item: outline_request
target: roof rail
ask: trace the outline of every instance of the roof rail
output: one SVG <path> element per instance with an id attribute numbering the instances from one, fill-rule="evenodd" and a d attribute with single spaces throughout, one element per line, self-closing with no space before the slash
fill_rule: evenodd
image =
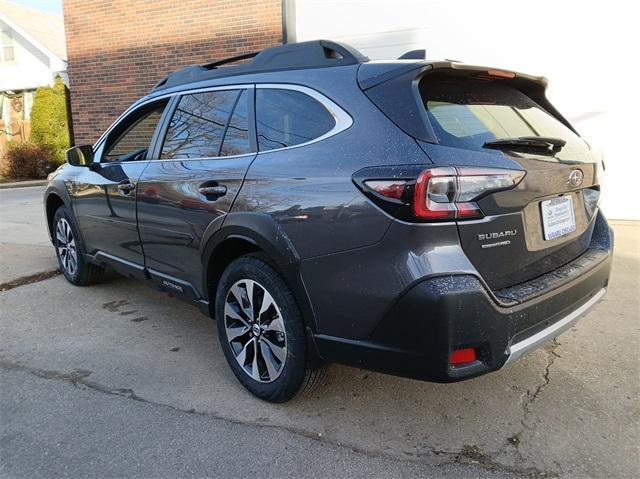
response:
<path id="1" fill-rule="evenodd" d="M 247 53 L 203 65 L 193 65 L 169 74 L 154 86 L 153 91 L 167 88 L 195 81 L 205 80 L 243 74 L 311 68 L 318 68 L 358 64 L 370 60 L 353 47 L 345 44 L 323 40 L 315 40 L 301 43 L 287 44 L 266 49 L 259 52 Z M 251 62 L 222 68 L 217 67 L 250 58 L 254 58 Z"/>

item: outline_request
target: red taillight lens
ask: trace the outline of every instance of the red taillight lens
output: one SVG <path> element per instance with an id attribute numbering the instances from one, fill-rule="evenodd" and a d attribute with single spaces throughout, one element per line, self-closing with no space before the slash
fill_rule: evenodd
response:
<path id="1" fill-rule="evenodd" d="M 436 168 L 426 170 L 421 173 L 417 180 L 414 192 L 414 212 L 416 216 L 423 218 L 440 219 L 455 218 L 456 209 L 453 203 L 455 196 L 456 185 L 455 172 L 454 168 Z"/>
<path id="2" fill-rule="evenodd" d="M 450 365 L 455 366 L 473 362 L 477 360 L 476 352 L 474 348 L 467 348 L 463 349 L 459 349 L 452 352 L 450 358 Z"/>
<path id="3" fill-rule="evenodd" d="M 486 169 L 459 167 L 461 168 L 434 168 L 425 170 L 419 175 L 414 192 L 414 213 L 416 217 L 428 219 L 468 219 L 482 217 L 482 213 L 475 201 L 490 193 L 515 187 L 525 175 L 524 171 L 496 169 Z"/>
<path id="4" fill-rule="evenodd" d="M 404 193 L 407 181 L 402 180 L 373 180 L 365 182 L 366 186 L 370 188 L 377 193 L 387 198 L 397 199 L 400 200 Z"/>

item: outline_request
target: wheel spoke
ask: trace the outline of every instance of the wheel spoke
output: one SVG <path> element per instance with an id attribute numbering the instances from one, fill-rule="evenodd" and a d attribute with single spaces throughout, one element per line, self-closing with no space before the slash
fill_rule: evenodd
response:
<path id="1" fill-rule="evenodd" d="M 271 321 L 267 326 L 266 330 L 264 331 L 273 331 L 278 332 L 285 333 L 285 330 L 283 321 L 280 315 L 279 315 Z"/>
<path id="2" fill-rule="evenodd" d="M 256 338 L 251 339 L 253 343 L 254 355 L 252 365 L 252 369 L 251 374 L 252 378 L 256 380 L 256 381 L 260 381 L 260 374 L 258 368 L 258 354 L 257 342 Z"/>
<path id="3" fill-rule="evenodd" d="M 266 365 L 270 381 L 276 378 L 278 374 L 278 369 L 281 363 L 279 364 L 275 364 L 276 362 L 274 355 L 263 339 L 260 344 L 261 355 Z"/>
<path id="4" fill-rule="evenodd" d="M 69 273 L 72 274 L 75 272 L 77 265 L 77 261 L 74 255 L 72 254 L 70 255 L 69 256 Z"/>
<path id="5" fill-rule="evenodd" d="M 275 357 L 282 363 L 284 363 L 286 356 L 286 347 L 281 347 L 275 344 L 263 335 L 262 337 L 262 341 L 267 344 L 269 348 Z"/>
<path id="6" fill-rule="evenodd" d="M 274 301 L 270 294 L 265 290 L 264 293 L 260 310 L 257 316 L 257 318 L 259 321 L 263 313 L 267 311 L 274 303 Z"/>
<path id="7" fill-rule="evenodd" d="M 246 360 L 247 350 L 250 343 L 251 345 L 252 339 L 245 344 L 240 352 L 236 357 L 237 360 L 240 365 L 244 368 L 244 367 Z"/>
<path id="8" fill-rule="evenodd" d="M 226 301 L 225 306 L 225 310 L 224 312 L 225 316 L 241 322 L 248 328 L 250 327 L 248 320 L 244 316 L 243 318 L 244 312 L 243 310 L 241 315 L 236 309 L 234 305 L 233 305 Z"/>
<path id="9" fill-rule="evenodd" d="M 244 325 L 243 326 L 237 327 L 227 327 L 227 337 L 230 342 L 233 341 L 249 332 L 250 328 L 248 326 Z"/>
<path id="10" fill-rule="evenodd" d="M 249 303 L 248 298 L 245 301 L 246 292 L 246 288 L 244 292 L 241 289 L 238 284 L 237 284 L 232 287 L 231 291 L 236 300 L 237 303 L 243 313 L 247 319 L 247 321 L 253 321 L 253 313 L 249 304 L 248 308 L 246 303 Z"/>
<path id="11" fill-rule="evenodd" d="M 253 290 L 254 282 L 250 280 L 244 282 L 246 292 L 247 306 L 244 308 L 247 315 L 252 322 L 255 318 L 254 313 Z"/>

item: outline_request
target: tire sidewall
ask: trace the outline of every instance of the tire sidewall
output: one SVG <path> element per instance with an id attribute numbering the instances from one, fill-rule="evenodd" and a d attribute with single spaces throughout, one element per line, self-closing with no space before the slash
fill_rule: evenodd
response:
<path id="1" fill-rule="evenodd" d="M 267 263 L 253 256 L 244 256 L 232 262 L 221 276 L 216 293 L 216 314 L 218 333 L 221 346 L 228 363 L 238 380 L 252 393 L 262 399 L 274 402 L 282 402 L 288 400 L 299 390 L 304 378 L 305 370 L 306 344 L 303 321 L 298 307 L 295 301 L 293 294 L 280 275 Z M 237 362 L 229 344 L 225 327 L 224 308 L 226 297 L 231 286 L 241 279 L 250 279 L 256 281 L 270 293 L 278 306 L 284 322 L 287 344 L 287 355 L 284 367 L 277 379 L 269 383 L 262 383 L 251 378 Z"/>

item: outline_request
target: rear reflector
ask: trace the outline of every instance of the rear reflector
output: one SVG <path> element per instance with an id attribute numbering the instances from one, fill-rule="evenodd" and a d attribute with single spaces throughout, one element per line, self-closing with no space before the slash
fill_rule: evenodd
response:
<path id="1" fill-rule="evenodd" d="M 451 365 L 454 366 L 473 362 L 477 360 L 476 352 L 474 348 L 457 349 L 451 353 L 450 362 Z"/>

